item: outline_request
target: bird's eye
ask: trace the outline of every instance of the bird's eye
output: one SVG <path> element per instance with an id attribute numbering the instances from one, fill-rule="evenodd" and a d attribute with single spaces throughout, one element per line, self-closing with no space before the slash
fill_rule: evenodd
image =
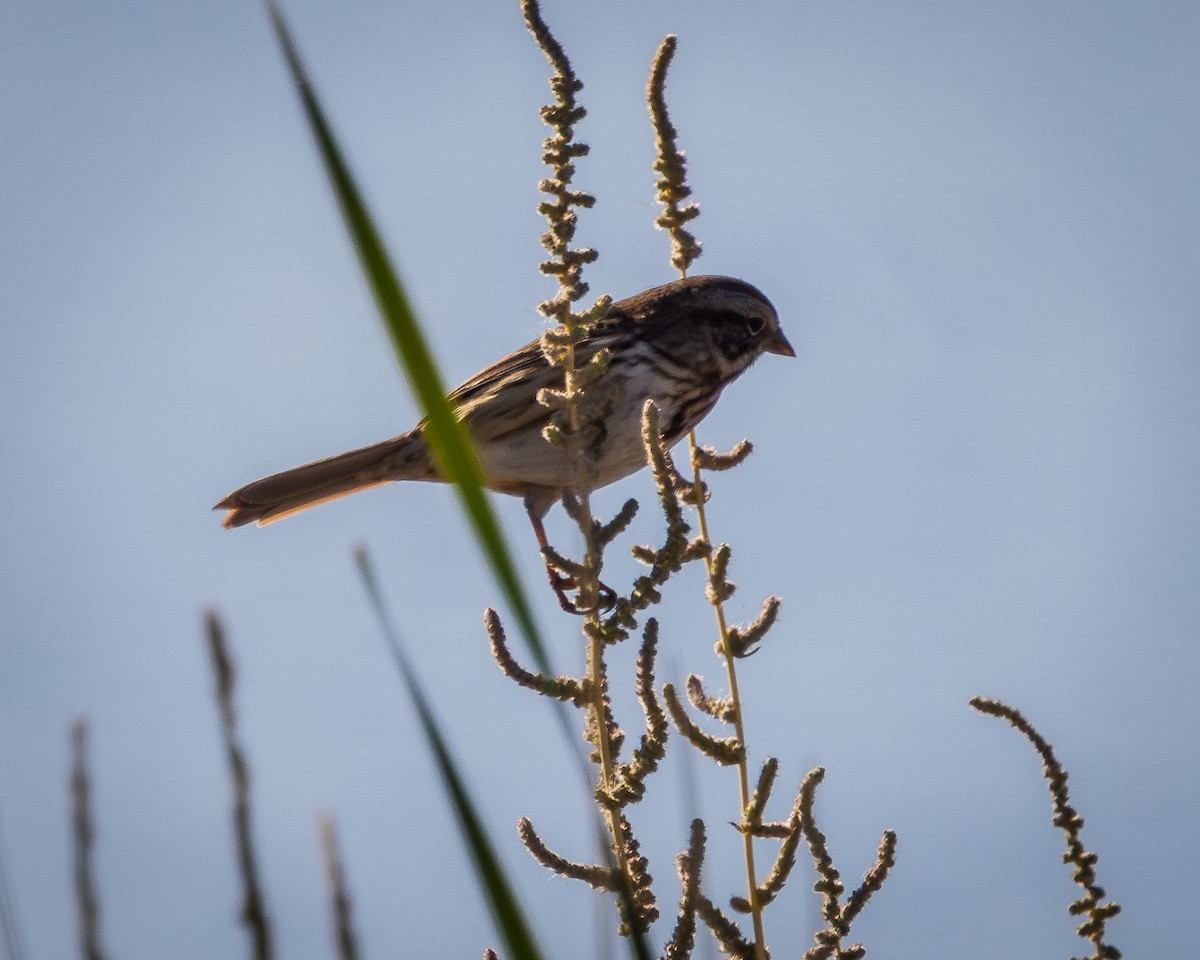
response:
<path id="1" fill-rule="evenodd" d="M 752 336 L 756 336 L 762 332 L 766 324 L 766 319 L 761 316 L 752 316 L 747 319 L 747 329 Z"/>

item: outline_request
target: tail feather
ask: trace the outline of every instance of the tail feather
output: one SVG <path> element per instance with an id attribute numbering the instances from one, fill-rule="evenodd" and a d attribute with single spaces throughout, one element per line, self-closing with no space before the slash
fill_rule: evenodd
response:
<path id="1" fill-rule="evenodd" d="M 423 437 L 414 432 L 396 438 L 284 471 L 253 482 L 235 490 L 217 504 L 213 509 L 230 511 L 222 520 L 227 529 L 255 522 L 262 526 L 325 502 L 392 481 L 404 479 L 439 480 L 431 464 Z"/>

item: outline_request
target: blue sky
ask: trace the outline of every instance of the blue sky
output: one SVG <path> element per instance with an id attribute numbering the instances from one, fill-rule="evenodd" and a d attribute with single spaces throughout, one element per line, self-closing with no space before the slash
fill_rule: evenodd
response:
<path id="1" fill-rule="evenodd" d="M 1034 753 L 1011 731 L 966 709 L 976 693 L 1018 704 L 1059 749 L 1107 890 L 1126 908 L 1110 935 L 1126 952 L 1173 953 L 1197 899 L 1199 508 L 1200 203 L 1200 10 L 1192 3 L 546 3 L 545 12 L 587 84 L 579 183 L 599 197 L 579 236 L 602 252 L 589 281 L 618 297 L 671 278 L 665 238 L 654 230 L 650 134 L 641 97 L 650 57 L 665 32 L 681 38 L 669 95 L 702 211 L 700 271 L 744 276 L 773 298 L 798 358 L 767 357 L 727 393 L 699 437 L 721 447 L 749 435 L 757 451 L 739 472 L 714 479 L 713 535 L 735 546 L 733 617 L 748 620 L 768 592 L 785 597 L 779 627 L 743 671 L 751 754 L 780 756 L 779 807 L 812 765 L 828 768 L 818 809 L 843 875 L 858 878 L 886 827 L 901 835 L 897 871 L 855 928 L 873 955 L 1011 957 L 1082 953 L 1064 908 L 1072 897 Z M 350 562 L 351 545 L 365 541 L 552 954 L 590 954 L 590 894 L 542 873 L 520 847 L 511 824 L 526 813 L 562 852 L 584 857 L 579 792 L 546 707 L 501 677 L 487 655 L 480 613 L 498 599 L 445 488 L 417 485 L 379 489 L 263 530 L 224 531 L 208 507 L 235 486 L 266 473 L 401 432 L 416 419 L 348 247 L 263 13 L 255 3 L 77 5 L 48 0 L 0 12 L 0 165 L 0 497 L 8 507 L 0 549 L 0 836 L 30 958 L 68 956 L 74 936 L 66 823 L 67 727 L 80 712 L 91 717 L 105 938 L 114 956 L 204 958 L 241 951 L 224 781 L 199 618 L 208 603 L 223 610 L 240 666 L 242 732 L 253 761 L 260 844 L 282 955 L 299 960 L 330 956 L 314 817 L 337 816 L 366 956 L 475 956 L 495 940 Z M 451 379 L 455 383 L 540 331 L 536 188 L 546 68 L 512 4 L 297 3 L 285 5 L 303 52 Z M 663 616 L 663 680 L 720 673 L 697 572 L 674 583 Z M 671 859 L 685 843 L 685 768 L 677 744 L 638 817 L 664 904 L 675 898 Z M 733 775 L 691 764 L 711 833 L 708 893 L 719 900 L 739 891 Z M 776 955 L 799 955 L 817 923 L 805 862 L 766 920 Z M 539 613 L 562 665 L 579 663 L 575 623 L 539 588 Z M 518 502 L 495 498 L 533 586 L 543 576 Z M 643 475 L 600 495 L 602 507 L 652 495 Z M 550 533 L 570 546 L 570 528 L 556 511 Z M 649 509 L 634 540 L 656 536 Z"/>

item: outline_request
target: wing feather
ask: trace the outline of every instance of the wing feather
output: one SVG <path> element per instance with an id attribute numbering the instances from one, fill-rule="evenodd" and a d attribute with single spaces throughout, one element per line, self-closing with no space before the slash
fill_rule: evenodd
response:
<path id="1" fill-rule="evenodd" d="M 563 382 L 562 372 L 551 366 L 545 356 L 538 338 L 479 372 L 452 391 L 448 396 L 458 416 L 468 427 L 476 442 L 496 442 L 508 436 L 544 425 L 548 415 L 547 409 L 537 402 L 537 391 L 547 387 L 561 389 Z M 610 333 L 591 337 L 576 346 L 576 363 L 581 366 L 615 338 Z"/>

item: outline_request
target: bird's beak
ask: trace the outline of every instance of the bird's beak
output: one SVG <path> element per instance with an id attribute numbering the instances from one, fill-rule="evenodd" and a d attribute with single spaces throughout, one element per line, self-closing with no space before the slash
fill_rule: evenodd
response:
<path id="1" fill-rule="evenodd" d="M 776 330 L 772 334 L 766 341 L 763 348 L 765 352 L 776 354 L 789 357 L 795 357 L 795 351 L 787 339 L 780 330 Z"/>

